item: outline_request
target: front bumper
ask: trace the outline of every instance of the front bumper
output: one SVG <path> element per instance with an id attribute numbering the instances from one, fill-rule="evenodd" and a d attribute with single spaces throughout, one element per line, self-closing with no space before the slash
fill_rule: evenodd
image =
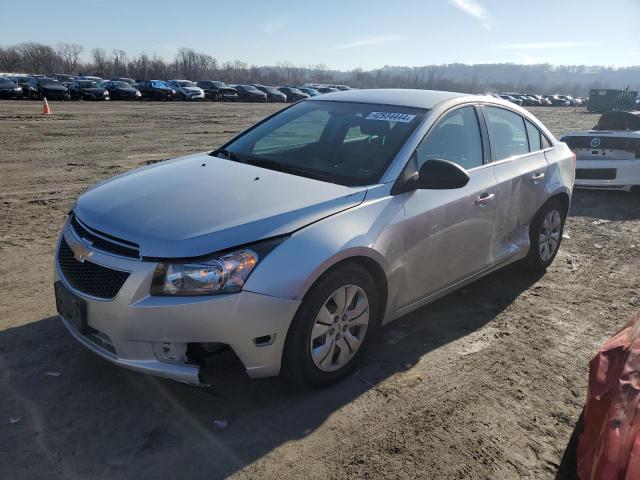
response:
<path id="1" fill-rule="evenodd" d="M 577 159 L 576 170 L 575 188 L 583 188 L 621 190 L 630 191 L 633 187 L 640 186 L 640 159 L 622 160 L 583 160 Z M 600 171 L 603 173 L 602 177 L 613 176 L 613 178 L 593 178 L 599 176 Z M 607 175 L 608 172 L 612 174 Z"/>
<path id="2" fill-rule="evenodd" d="M 103 358 L 117 365 L 141 372 L 192 384 L 201 384 L 200 367 L 190 359 L 170 361 L 158 354 L 164 344 L 185 352 L 189 344 L 216 343 L 228 345 L 244 365 L 249 377 L 267 377 L 279 374 L 286 334 L 300 302 L 246 291 L 235 294 L 193 297 L 155 297 L 149 295 L 152 278 L 157 264 L 113 255 L 93 249 L 90 263 L 131 273 L 116 296 L 110 300 L 95 298 L 75 289 L 63 275 L 58 259 L 59 241 L 56 256 L 54 281 L 61 281 L 65 287 L 86 302 L 87 323 L 93 333 L 85 336 L 66 319 L 61 319 L 73 336 L 85 346 Z M 61 238 L 79 239 L 67 222 Z"/>

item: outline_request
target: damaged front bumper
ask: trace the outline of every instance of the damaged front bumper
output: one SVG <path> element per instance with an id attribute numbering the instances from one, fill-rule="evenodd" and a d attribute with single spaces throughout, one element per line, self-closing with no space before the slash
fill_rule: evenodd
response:
<path id="1" fill-rule="evenodd" d="M 194 297 L 157 297 L 149 294 L 152 279 L 157 263 L 121 257 L 95 250 L 78 267 L 85 262 L 129 274 L 115 296 L 109 299 L 95 297 L 73 286 L 60 267 L 61 259 L 60 249 L 63 242 L 79 240 L 72 228 L 67 223 L 57 247 L 54 278 L 58 289 L 60 285 L 82 304 L 83 317 L 81 326 L 77 318 L 58 306 L 64 325 L 79 342 L 101 357 L 117 365 L 140 372 L 192 384 L 203 384 L 198 358 L 190 354 L 204 345 L 228 345 L 243 364 L 250 377 L 267 377 L 279 374 L 286 333 L 301 302 L 245 291 L 237 293 Z"/>

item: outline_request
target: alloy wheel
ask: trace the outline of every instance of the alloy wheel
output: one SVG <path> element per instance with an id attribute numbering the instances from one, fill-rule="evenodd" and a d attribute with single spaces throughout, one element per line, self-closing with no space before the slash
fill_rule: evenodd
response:
<path id="1" fill-rule="evenodd" d="M 317 314 L 312 328 L 310 344 L 310 353 L 316 367 L 321 370 L 327 372 L 338 370 L 348 364 L 362 345 L 367 329 L 370 315 L 369 306 L 369 300 L 366 293 L 361 287 L 354 285 L 344 285 L 334 291 L 325 301 Z"/>
<path id="2" fill-rule="evenodd" d="M 539 252 L 541 260 L 545 262 L 550 260 L 552 258 L 556 251 L 560 242 L 562 219 L 560 212 L 556 208 L 547 213 L 541 225 L 539 236 Z"/>

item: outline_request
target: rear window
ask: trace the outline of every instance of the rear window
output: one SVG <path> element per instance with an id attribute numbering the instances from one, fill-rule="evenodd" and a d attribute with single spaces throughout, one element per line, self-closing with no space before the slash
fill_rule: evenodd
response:
<path id="1" fill-rule="evenodd" d="M 497 107 L 485 107 L 485 114 L 489 136 L 493 162 L 514 156 L 529 153 L 528 135 L 526 131 L 523 117 L 512 111 Z"/>

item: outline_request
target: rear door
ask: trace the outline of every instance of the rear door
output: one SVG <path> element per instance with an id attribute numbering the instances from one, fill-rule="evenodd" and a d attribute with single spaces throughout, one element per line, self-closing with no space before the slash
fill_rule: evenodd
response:
<path id="1" fill-rule="evenodd" d="M 495 106 L 484 106 L 482 109 L 488 132 L 493 168 L 497 183 L 497 194 L 501 200 L 496 211 L 495 225 L 489 248 L 488 263 L 495 264 L 507 259 L 529 248 L 529 226 L 535 214 L 546 199 L 546 183 L 548 171 L 548 165 L 543 149 L 543 137 L 537 127 L 518 113 L 506 108 Z"/>
<path id="2" fill-rule="evenodd" d="M 401 308 L 409 305 L 460 281 L 485 268 L 488 247 L 492 231 L 497 198 L 493 167 L 485 162 L 485 151 L 476 109 L 472 106 L 464 106 L 448 112 L 436 123 L 416 150 L 412 159 L 417 170 L 428 160 L 434 158 L 452 161 L 466 169 L 470 177 L 469 183 L 463 188 L 447 190 L 415 190 L 404 194 L 405 219 L 398 227 L 403 243 L 404 254 L 400 262 L 403 275 L 400 283 L 398 302 Z"/>

